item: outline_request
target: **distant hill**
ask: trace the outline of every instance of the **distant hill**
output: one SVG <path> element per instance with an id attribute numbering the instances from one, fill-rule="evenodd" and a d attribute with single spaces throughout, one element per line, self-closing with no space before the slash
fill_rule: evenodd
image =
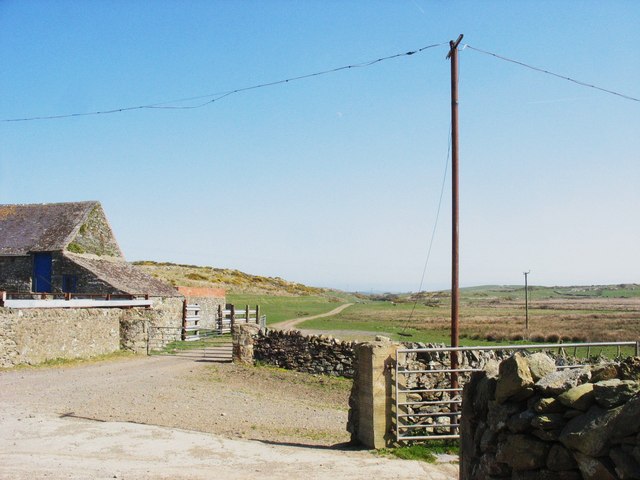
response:
<path id="1" fill-rule="evenodd" d="M 640 284 L 616 284 L 614 285 L 565 286 L 553 286 L 553 287 L 529 285 L 528 290 L 530 300 L 569 300 L 588 299 L 592 300 L 623 299 L 640 299 Z M 483 286 L 465 287 L 460 289 L 460 297 L 462 301 L 473 302 L 482 301 L 501 302 L 519 300 L 524 298 L 524 285 L 484 285 Z M 397 303 L 418 301 L 430 305 L 435 305 L 443 301 L 448 301 L 450 297 L 450 290 L 442 290 L 442 291 L 399 293 L 394 294 L 390 293 L 371 295 L 370 299 L 375 300 L 392 301 Z"/>
<path id="2" fill-rule="evenodd" d="M 278 296 L 321 295 L 329 292 L 329 290 L 287 281 L 279 277 L 266 277 L 248 274 L 237 270 L 216 268 L 205 266 L 201 266 L 149 261 L 133 261 L 132 263 L 154 277 L 176 286 L 207 287 L 224 288 L 228 294 L 264 294 Z"/>

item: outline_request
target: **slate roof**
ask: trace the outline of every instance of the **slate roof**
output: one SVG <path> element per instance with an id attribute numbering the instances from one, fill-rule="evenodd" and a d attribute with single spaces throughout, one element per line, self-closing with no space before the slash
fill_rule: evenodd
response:
<path id="1" fill-rule="evenodd" d="M 80 266 L 89 270 L 98 278 L 113 286 L 116 289 L 129 294 L 148 294 L 154 297 L 183 297 L 180 293 L 170 285 L 151 276 L 120 258 L 114 257 L 100 257 L 93 255 L 81 254 L 77 254 L 69 252 L 63 252 L 64 256 Z"/>
<path id="2" fill-rule="evenodd" d="M 64 250 L 74 238 L 94 207 L 100 204 L 96 201 L 83 202 L 13 205 L 0 205 L 0 255 L 25 255 L 31 252 Z"/>

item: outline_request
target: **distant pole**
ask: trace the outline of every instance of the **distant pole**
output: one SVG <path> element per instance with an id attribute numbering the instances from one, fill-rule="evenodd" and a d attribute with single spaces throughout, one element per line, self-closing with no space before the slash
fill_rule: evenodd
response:
<path id="1" fill-rule="evenodd" d="M 529 328 L 529 324 L 528 305 L 528 274 L 531 272 L 530 271 L 524 272 L 523 272 L 525 280 L 525 329 L 528 333 Z"/>
<path id="2" fill-rule="evenodd" d="M 459 347 L 459 210 L 458 175 L 459 169 L 458 102 L 458 46 L 464 35 L 460 34 L 456 41 L 450 41 L 450 50 L 447 56 L 451 61 L 451 118 L 452 140 L 452 277 L 451 300 L 451 347 Z M 457 390 L 458 386 L 458 363 L 458 352 L 451 352 L 451 370 L 451 387 Z"/>

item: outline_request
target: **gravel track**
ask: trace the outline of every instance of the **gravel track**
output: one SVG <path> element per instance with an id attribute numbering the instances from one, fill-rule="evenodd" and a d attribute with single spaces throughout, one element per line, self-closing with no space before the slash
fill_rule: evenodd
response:
<path id="1" fill-rule="evenodd" d="M 14 369 L 0 372 L 0 479 L 61 478 L 193 479 L 218 478 L 294 478 L 302 473 L 309 478 L 414 478 L 445 480 L 457 478 L 457 467 L 453 465 L 432 465 L 377 457 L 365 451 L 352 451 L 343 444 L 349 439 L 345 429 L 349 386 L 347 381 L 273 369 L 211 363 L 176 357 L 134 357 L 123 359 L 63 367 Z"/>
<path id="2" fill-rule="evenodd" d="M 353 303 L 348 303 L 340 306 L 328 312 L 323 313 L 315 315 L 296 318 L 276 323 L 268 326 L 271 328 L 282 330 L 291 330 L 299 324 L 306 321 L 314 319 L 327 317 L 336 315 L 340 313 L 348 307 L 353 305 Z"/>

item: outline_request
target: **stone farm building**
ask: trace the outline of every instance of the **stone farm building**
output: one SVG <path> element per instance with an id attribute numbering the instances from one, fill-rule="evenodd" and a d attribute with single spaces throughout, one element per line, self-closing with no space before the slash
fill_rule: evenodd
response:
<path id="1" fill-rule="evenodd" d="M 112 352 L 122 347 L 143 351 L 146 347 L 146 336 L 149 326 L 179 328 L 182 323 L 184 295 L 172 286 L 148 275 L 125 260 L 100 203 L 96 201 L 22 205 L 0 205 L 0 289 L 6 297 L 37 299 L 40 307 L 51 306 L 54 299 L 67 299 L 67 308 L 9 308 L 0 306 L 0 367 L 21 363 L 36 363 L 50 358 L 86 356 Z M 87 308 L 87 300 L 117 298 L 148 298 L 151 308 Z M 218 291 L 202 299 L 212 311 L 218 303 L 224 305 L 224 292 Z M 86 299 L 81 308 L 76 308 L 77 303 L 69 299 Z M 189 302 L 198 302 L 199 298 L 189 298 Z"/>
<path id="2" fill-rule="evenodd" d="M 37 204 L 33 205 L 0 205 L 0 290 L 19 292 L 104 294 L 148 294 L 155 297 L 171 297 L 180 296 L 173 287 L 150 276 L 126 262 L 99 202 L 77 202 L 72 203 Z"/>

